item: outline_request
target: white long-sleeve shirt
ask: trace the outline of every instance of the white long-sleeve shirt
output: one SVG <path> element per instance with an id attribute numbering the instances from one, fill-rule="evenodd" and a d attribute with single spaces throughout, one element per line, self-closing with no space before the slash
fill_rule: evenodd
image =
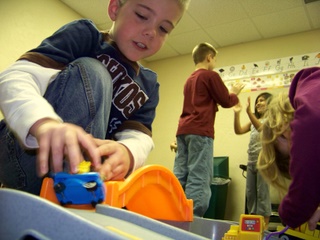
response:
<path id="1" fill-rule="evenodd" d="M 8 125 L 13 131 L 23 145 L 28 148 L 38 148 L 37 140 L 33 136 L 29 134 L 29 130 L 34 123 L 39 120 L 45 118 L 50 118 L 62 122 L 64 121 L 57 115 L 52 107 L 43 96 L 50 82 L 54 81 L 55 77 L 61 70 L 45 68 L 37 64 L 24 60 L 20 60 L 13 64 L 4 71 L 0 73 L 0 108 Z M 155 146 L 151 137 L 139 131 L 133 130 L 125 130 L 116 134 L 117 141 L 126 146 L 131 152 L 134 158 L 134 165 L 133 170 L 143 166 L 144 162 L 151 151 Z"/>

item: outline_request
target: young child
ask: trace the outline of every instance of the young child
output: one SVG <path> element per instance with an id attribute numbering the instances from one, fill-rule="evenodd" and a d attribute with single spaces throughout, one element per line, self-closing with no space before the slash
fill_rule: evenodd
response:
<path id="1" fill-rule="evenodd" d="M 261 129 L 261 149 L 257 164 L 260 174 L 279 191 L 280 197 L 284 197 L 287 191 L 288 186 L 287 185 L 291 178 L 289 173 L 290 149 L 290 124 L 294 116 L 294 112 L 287 93 L 283 92 L 273 98 L 268 106 L 268 110 L 265 114 L 264 122 Z"/>
<path id="2" fill-rule="evenodd" d="M 238 95 L 243 88 L 243 84 L 236 84 L 232 86 L 230 93 L 218 73 L 213 71 L 216 61 L 216 54 L 217 52 L 213 46 L 207 43 L 201 43 L 193 49 L 192 55 L 195 65 L 195 70 L 186 81 L 184 88 L 184 101 L 182 110 L 176 135 L 177 141 L 177 151 L 174 164 L 174 173 L 180 182 L 188 199 L 193 199 L 194 207 L 193 212 L 195 216 L 202 217 L 205 213 L 209 205 L 211 195 L 211 191 L 210 187 L 213 176 L 213 151 L 214 125 L 216 113 L 218 109 L 218 104 L 225 108 L 229 108 L 238 103 Z"/>
<path id="3" fill-rule="evenodd" d="M 45 40 L 36 48 L 22 55 L 17 62 L 0 74 L 0 107 L 5 117 L 0 126 L 0 181 L 7 187 L 23 190 L 35 194 L 39 194 L 43 176 L 49 172 L 62 172 L 65 166 L 72 173 L 77 173 L 78 164 L 85 159 L 91 161 L 95 171 L 99 171 L 103 180 L 115 180 L 122 179 L 134 170 L 143 165 L 146 158 L 153 147 L 151 136 L 151 128 L 159 98 L 159 87 L 156 74 L 140 65 L 138 61 L 154 54 L 161 48 L 170 32 L 175 28 L 187 7 L 189 0 L 110 0 L 107 13 L 113 22 L 110 32 L 99 32 L 90 20 L 78 20 L 65 25 Z"/>
<path id="4" fill-rule="evenodd" d="M 270 103 L 262 131 L 262 148 L 258 162 L 258 167 L 262 174 L 276 187 L 284 192 L 285 195 L 281 202 L 279 209 L 279 215 L 284 224 L 294 228 L 298 227 L 308 221 L 310 230 L 314 230 L 320 218 L 320 212 L 319 208 L 320 200 L 319 190 L 320 177 L 319 173 L 320 167 L 320 149 L 318 139 L 320 135 L 320 129 L 319 124 L 320 116 L 320 112 L 319 108 L 320 104 L 319 92 L 320 88 L 320 67 L 313 67 L 302 70 L 296 74 L 292 81 L 289 92 L 289 98 L 285 95 L 281 95 Z M 291 179 L 289 188 L 287 179 Z"/>
<path id="5" fill-rule="evenodd" d="M 269 191 L 269 187 L 262 177 L 258 172 L 256 166 L 259 154 L 261 149 L 260 138 L 260 133 L 259 133 L 263 120 L 263 116 L 267 108 L 268 103 L 273 95 L 267 92 L 263 92 L 257 96 L 256 101 L 255 99 L 254 114 L 251 110 L 250 96 L 248 100 L 246 111 L 250 121 L 244 125 L 241 125 L 240 120 L 240 114 L 242 107 L 240 103 L 233 107 L 234 111 L 234 132 L 239 135 L 244 134 L 250 132 L 250 140 L 248 148 L 248 162 L 247 166 L 246 189 L 246 206 L 249 214 L 256 214 L 264 216 L 265 223 L 266 229 L 267 229 L 271 213 L 271 204 Z"/>

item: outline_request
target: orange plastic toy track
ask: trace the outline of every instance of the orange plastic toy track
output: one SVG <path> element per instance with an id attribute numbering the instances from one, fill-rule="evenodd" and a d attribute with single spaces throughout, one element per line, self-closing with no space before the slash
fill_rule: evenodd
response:
<path id="1" fill-rule="evenodd" d="M 180 221 L 193 221 L 193 201 L 186 198 L 185 194 L 179 182 L 172 172 L 160 165 L 147 165 L 137 170 L 133 173 L 124 181 L 111 181 L 105 182 L 106 192 L 106 198 L 103 203 L 114 207 L 125 208 L 129 210 L 154 219 Z M 40 196 L 53 202 L 59 204 L 53 188 L 53 179 L 49 178 L 45 178 L 43 183 Z M 93 209 L 92 205 L 69 205 L 65 207 L 68 207 L 86 209 Z"/>

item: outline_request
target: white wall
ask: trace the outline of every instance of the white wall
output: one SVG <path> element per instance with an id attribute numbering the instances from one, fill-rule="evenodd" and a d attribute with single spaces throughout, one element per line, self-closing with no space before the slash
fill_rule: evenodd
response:
<path id="1" fill-rule="evenodd" d="M 14 62 L 20 56 L 25 52 L 39 45 L 42 40 L 50 35 L 64 24 L 73 20 L 80 18 L 80 16 L 60 1 L 56 0 L 9 0 L 11 1 L 1 0 L 0 3 L 0 14 L 1 18 L 0 25 L 1 32 L 0 45 L 0 71 L 2 70 Z"/>
<path id="2" fill-rule="evenodd" d="M 1 32 L 0 43 L 0 71 L 3 70 L 14 62 L 25 52 L 39 45 L 42 40 L 50 35 L 64 24 L 73 20 L 80 18 L 80 16 L 60 1 L 56 0 L 0 0 L 0 14 L 1 18 L 0 25 Z M 4 118 L 0 111 L 0 119 Z"/>

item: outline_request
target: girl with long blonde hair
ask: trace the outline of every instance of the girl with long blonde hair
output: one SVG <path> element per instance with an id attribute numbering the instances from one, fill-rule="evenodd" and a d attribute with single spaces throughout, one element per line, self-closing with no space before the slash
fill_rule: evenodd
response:
<path id="1" fill-rule="evenodd" d="M 290 122 L 292 121 L 294 114 L 294 110 L 291 105 L 287 93 L 281 93 L 272 99 L 265 114 L 264 125 L 263 123 L 261 134 L 261 140 L 262 146 L 257 165 L 261 175 L 275 188 L 280 191 L 282 197 L 284 196 L 288 189 L 287 183 L 290 178 L 289 169 L 289 159 L 290 141 L 289 137 L 290 133 Z"/>

